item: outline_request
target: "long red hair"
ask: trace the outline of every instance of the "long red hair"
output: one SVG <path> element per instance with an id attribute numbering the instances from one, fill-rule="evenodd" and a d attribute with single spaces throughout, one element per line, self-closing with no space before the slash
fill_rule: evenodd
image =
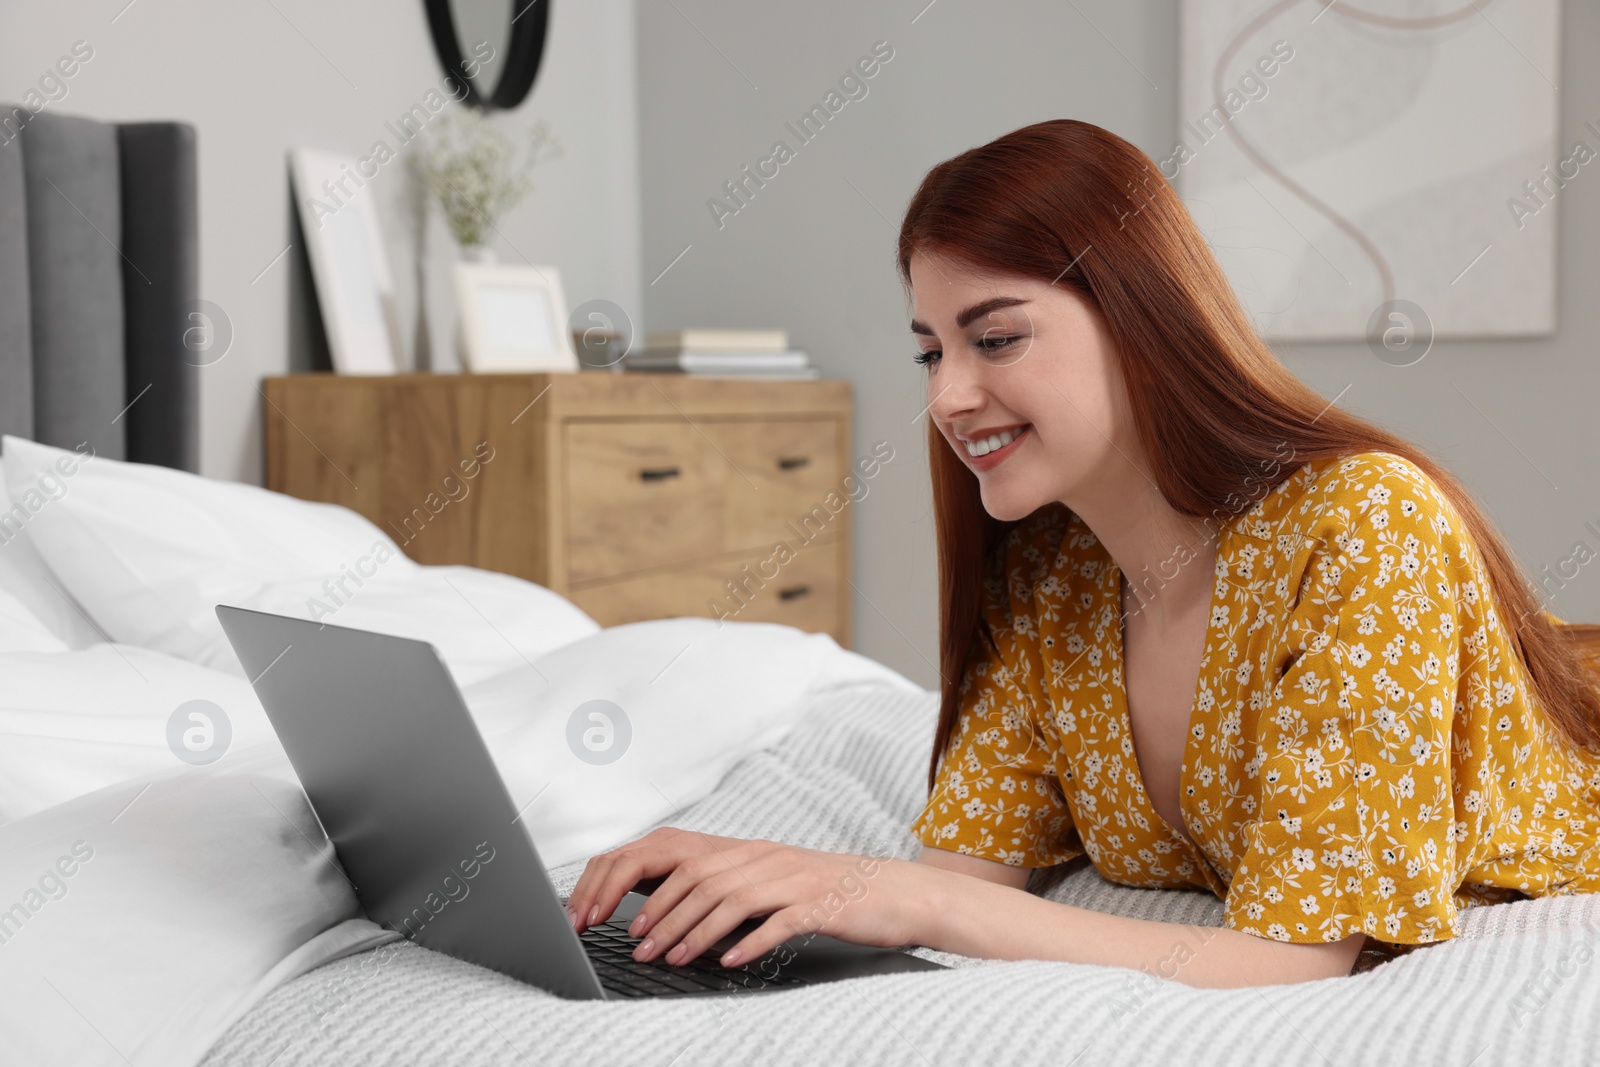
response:
<path id="1" fill-rule="evenodd" d="M 898 241 L 898 269 L 909 292 L 911 258 L 918 250 L 948 255 L 981 269 L 1036 278 L 1067 287 L 1097 309 L 1116 343 L 1139 440 L 1155 462 L 1151 472 L 1168 504 L 1186 516 L 1228 515 L 1248 507 L 1302 464 L 1360 451 L 1383 451 L 1409 459 L 1428 475 L 1458 510 L 1486 567 L 1494 598 L 1540 703 L 1571 744 L 1600 752 L 1600 625 L 1553 622 L 1518 562 L 1463 484 L 1417 446 L 1330 403 L 1290 373 L 1258 335 L 1181 200 L 1147 155 L 1125 140 L 1090 123 L 1062 119 L 1029 125 L 939 164 L 927 174 L 907 208 Z M 928 775 L 930 790 L 958 719 L 958 692 L 969 652 L 977 640 L 993 641 L 980 615 L 980 591 L 988 557 L 1011 526 L 986 514 L 975 475 L 951 450 L 930 417 L 928 435 L 939 570 L 941 707 Z M 1260 472 L 1270 467 L 1282 475 L 1264 486 Z M 1293 461 L 1282 465 L 1285 444 Z"/>

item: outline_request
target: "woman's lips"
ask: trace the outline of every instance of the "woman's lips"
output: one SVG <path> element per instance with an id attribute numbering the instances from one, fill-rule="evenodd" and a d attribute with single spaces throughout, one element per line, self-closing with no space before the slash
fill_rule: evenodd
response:
<path id="1" fill-rule="evenodd" d="M 1011 456 L 1022 442 L 1028 439 L 1031 434 L 1032 426 L 1028 424 L 1018 431 L 1010 442 L 981 456 L 967 455 L 967 461 L 972 468 L 980 473 L 991 470 Z M 966 452 L 964 443 L 961 451 Z"/>

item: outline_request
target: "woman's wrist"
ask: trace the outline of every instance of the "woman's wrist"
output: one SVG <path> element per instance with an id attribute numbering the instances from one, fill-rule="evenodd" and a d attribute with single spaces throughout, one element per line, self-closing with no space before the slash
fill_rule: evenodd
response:
<path id="1" fill-rule="evenodd" d="M 1000 959 L 1068 958 L 1046 948 L 1039 939 L 1048 938 L 1069 927 L 1078 911 L 1070 906 L 1049 903 L 1021 888 L 954 871 L 933 868 L 917 896 L 920 945 L 965 956 Z"/>
<path id="2" fill-rule="evenodd" d="M 962 943 L 963 935 L 963 919 L 981 905 L 981 891 L 1004 888 L 972 876 L 912 861 L 896 860 L 906 868 L 907 891 L 901 896 L 911 935 L 907 942 L 942 951 L 962 951 L 952 946 Z"/>

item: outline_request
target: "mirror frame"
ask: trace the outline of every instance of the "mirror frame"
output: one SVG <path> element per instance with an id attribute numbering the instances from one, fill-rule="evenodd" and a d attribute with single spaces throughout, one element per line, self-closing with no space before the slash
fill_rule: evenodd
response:
<path id="1" fill-rule="evenodd" d="M 461 103 L 484 110 L 495 109 L 509 110 L 519 106 L 530 92 L 542 61 L 552 0 L 530 0 L 519 14 L 512 16 L 511 32 L 501 73 L 492 93 L 486 96 L 467 72 L 465 57 L 457 37 L 449 0 L 423 0 L 436 54 L 449 79 L 461 88 Z M 515 8 L 519 0 L 509 0 L 508 11 Z"/>

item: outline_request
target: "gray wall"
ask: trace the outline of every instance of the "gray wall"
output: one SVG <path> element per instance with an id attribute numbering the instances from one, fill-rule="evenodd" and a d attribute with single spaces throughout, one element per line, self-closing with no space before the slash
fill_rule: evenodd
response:
<path id="1" fill-rule="evenodd" d="M 273 0 L 272 4 L 166 0 L 98 0 L 68 4 L 6 2 L 0 9 L 0 100 L 19 100 L 77 39 L 88 41 L 95 53 L 48 108 L 108 120 L 182 119 L 198 129 L 202 295 L 226 309 L 235 330 L 233 347 L 222 361 L 205 369 L 202 385 L 202 472 L 252 482 L 260 480 L 259 378 L 306 365 L 304 307 L 290 304 L 303 285 L 298 248 L 266 270 L 291 239 L 293 223 L 285 153 L 302 145 L 364 157 L 379 137 L 398 145 L 386 128 L 442 82 L 419 0 Z M 567 147 L 567 155 L 535 170 L 533 194 L 501 221 L 500 261 L 558 265 L 570 305 L 601 295 L 631 306 L 638 304 L 638 180 L 632 4 L 626 0 L 571 1 L 554 6 L 545 64 L 530 99 L 503 120 L 513 128 L 544 118 Z M 454 366 L 454 302 L 450 290 L 454 243 L 436 213 L 426 230 L 419 229 L 410 175 L 398 159 L 385 166 L 364 191 L 376 196 L 408 350 L 400 355 L 407 365 L 419 347 L 433 354 L 435 367 Z"/>
<path id="2" fill-rule="evenodd" d="M 857 648 L 926 684 L 935 682 L 936 593 L 922 411 L 922 372 L 911 363 L 907 305 L 893 269 L 894 240 L 902 209 L 929 166 L 1028 122 L 1076 117 L 1113 129 L 1159 160 L 1170 151 L 1176 131 L 1177 4 L 1171 0 L 1054 0 L 849 2 L 754 6 L 733 0 L 638 4 L 644 306 L 651 330 L 694 325 L 785 325 L 828 373 L 856 383 L 856 452 L 886 438 L 897 452 L 856 512 Z M 1561 194 L 1559 332 L 1554 338 L 1495 342 L 1439 342 L 1422 362 L 1404 369 L 1382 364 L 1361 344 L 1299 345 L 1279 351 L 1286 365 L 1330 399 L 1347 388 L 1339 403 L 1429 448 L 1476 491 L 1531 572 L 1565 559 L 1580 538 L 1598 550 L 1600 483 L 1593 459 L 1595 396 L 1600 395 L 1599 312 L 1593 291 L 1600 269 L 1600 174 L 1585 173 Z M 818 100 L 880 38 L 893 45 L 895 56 L 831 122 L 720 228 L 705 204 L 744 166 L 768 155 L 774 139 L 798 140 L 783 128 Z M 1600 118 L 1600 58 L 1584 43 L 1600 40 L 1600 8 L 1568 2 L 1563 33 L 1561 143 L 1570 146 L 1586 119 Z M 1600 565 L 1582 570 L 1550 603 L 1563 619 L 1600 620 Z M 663 277 L 651 283 L 687 245 L 693 246 Z"/>

